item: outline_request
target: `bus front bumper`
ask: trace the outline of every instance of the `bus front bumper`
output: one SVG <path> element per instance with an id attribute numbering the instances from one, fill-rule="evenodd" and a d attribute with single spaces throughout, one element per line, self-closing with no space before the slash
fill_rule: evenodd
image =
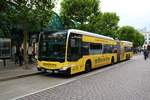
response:
<path id="1" fill-rule="evenodd" d="M 43 71 L 51 73 L 61 74 L 65 74 L 66 75 L 70 74 L 70 70 L 71 72 L 70 68 L 64 69 L 48 69 L 37 67 L 38 72 L 39 71 Z"/>

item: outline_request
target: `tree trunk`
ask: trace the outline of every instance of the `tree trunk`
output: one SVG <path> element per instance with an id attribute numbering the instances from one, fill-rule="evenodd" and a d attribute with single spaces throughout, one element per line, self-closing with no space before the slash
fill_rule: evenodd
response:
<path id="1" fill-rule="evenodd" d="M 27 47 L 28 37 L 28 32 L 27 31 L 23 31 L 24 38 L 23 39 L 23 50 L 24 48 L 23 53 L 23 58 L 24 60 L 25 68 L 28 69 L 28 51 Z"/>

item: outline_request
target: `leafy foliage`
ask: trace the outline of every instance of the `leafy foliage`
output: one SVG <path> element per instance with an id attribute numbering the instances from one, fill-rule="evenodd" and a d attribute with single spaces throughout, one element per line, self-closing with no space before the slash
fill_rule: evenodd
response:
<path id="1" fill-rule="evenodd" d="M 120 28 L 119 29 L 118 23 L 120 19 L 119 18 L 116 13 L 110 12 L 103 12 L 105 13 L 100 12 L 99 6 L 100 2 L 99 0 L 63 0 L 61 4 L 61 17 L 64 24 L 66 28 L 74 28 L 81 29 L 87 31 L 93 32 L 99 34 L 103 34 L 103 35 L 112 37 L 116 39 L 117 38 L 119 39 L 133 42 L 135 47 L 137 46 L 141 46 L 143 44 L 144 40 L 144 38 L 137 30 L 130 26 L 124 26 Z"/>
<path id="2" fill-rule="evenodd" d="M 10 28 L 10 26 L 9 28 L 10 24 L 9 21 L 10 23 L 10 19 L 8 19 L 8 14 L 6 13 L 10 12 L 9 7 L 9 5 L 7 1 L 5 0 L 1 0 L 0 5 L 0 29 L 1 33 L 0 31 L 1 37 L 10 37 L 10 33 L 9 35 L 10 31 L 9 32 Z"/>
<path id="3" fill-rule="evenodd" d="M 117 13 L 101 13 L 99 9 L 99 4 L 100 4 L 99 0 L 72 0 L 74 1 L 68 0 L 63 0 L 63 2 L 61 4 L 62 8 L 61 9 L 61 16 L 65 25 L 66 25 L 66 28 L 76 28 L 88 31 L 94 32 L 99 34 L 103 34 L 107 36 L 110 36 L 115 37 L 116 29 L 117 31 L 118 27 L 119 17 L 115 14 Z"/>
<path id="4" fill-rule="evenodd" d="M 54 4 L 52 0 L 19 0 L 2 0 L 0 3 L 0 21 L 1 27 L 0 27 L 3 31 L 7 31 L 8 34 L 12 28 L 16 28 L 27 31 L 28 32 L 35 32 L 39 31 L 43 29 L 43 27 L 46 27 L 50 19 L 52 12 L 52 10 L 54 6 Z"/>
<path id="5" fill-rule="evenodd" d="M 120 37 L 117 37 L 121 40 L 124 40 L 133 42 L 134 46 L 135 47 L 143 45 L 144 41 L 144 36 L 138 31 L 132 27 L 130 26 L 124 26 L 120 28 L 119 28 L 118 32 L 118 36 Z"/>
<path id="6" fill-rule="evenodd" d="M 104 34 L 102 35 L 110 36 L 115 38 L 116 36 L 116 31 L 118 28 L 119 17 L 115 14 L 117 13 L 110 13 L 106 12 L 108 13 L 100 13 L 92 18 L 91 19 L 90 23 L 89 23 L 91 28 L 88 29 L 92 29 L 90 31 L 94 30 L 95 33 Z"/>
<path id="7" fill-rule="evenodd" d="M 13 13 L 11 12 L 9 17 L 14 21 L 12 21 L 16 26 L 17 27 L 18 27 L 22 29 L 23 30 L 29 31 L 32 32 L 30 31 L 40 30 L 47 25 L 48 22 L 50 18 L 52 9 L 54 6 L 51 1 L 52 0 L 43 0 L 45 1 L 41 0 L 14 0 L 14 2 L 8 1 L 11 3 L 9 3 L 11 7 L 12 11 L 13 9 Z"/>
<path id="8" fill-rule="evenodd" d="M 99 0 L 63 0 L 61 3 L 61 17 L 63 21 L 66 28 L 74 28 L 76 27 L 80 29 L 82 27 L 84 27 L 82 25 L 89 22 L 90 21 L 88 21 L 90 17 L 95 15 L 98 11 L 99 7 L 99 2 L 100 4 Z"/>
<path id="9" fill-rule="evenodd" d="M 2 5 L 2 8 L 0 8 L 1 13 L 0 20 L 3 20 L 1 24 L 5 26 L 5 30 L 7 25 L 9 29 L 13 28 L 17 28 L 22 30 L 23 32 L 24 37 L 23 41 L 24 47 L 24 56 L 25 64 L 26 64 L 28 60 L 27 53 L 27 49 L 28 33 L 31 32 L 35 32 L 40 31 L 45 27 L 47 26 L 52 13 L 52 8 L 53 10 L 54 5 L 52 0 L 2 0 L 2 4 L 1 2 L 0 5 Z"/>

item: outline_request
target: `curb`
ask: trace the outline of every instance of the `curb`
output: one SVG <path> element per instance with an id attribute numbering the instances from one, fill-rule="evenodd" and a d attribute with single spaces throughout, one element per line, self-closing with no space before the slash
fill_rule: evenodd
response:
<path id="1" fill-rule="evenodd" d="M 37 74 L 42 74 L 44 72 L 36 72 L 34 73 L 29 74 L 19 75 L 17 76 L 4 78 L 0 79 L 0 82 L 5 81 L 16 79 L 22 78 L 30 76 L 39 75 Z"/>

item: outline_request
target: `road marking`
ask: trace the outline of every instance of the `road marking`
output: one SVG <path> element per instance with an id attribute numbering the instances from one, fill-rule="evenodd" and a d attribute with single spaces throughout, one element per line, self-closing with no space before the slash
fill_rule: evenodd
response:
<path id="1" fill-rule="evenodd" d="M 96 74 L 104 72 L 109 70 L 112 69 L 119 67 L 121 67 L 121 65 L 125 64 L 125 62 L 121 62 L 123 63 L 116 64 L 112 66 L 113 65 L 104 68 L 93 71 L 89 73 L 84 74 L 80 76 L 76 76 L 71 79 L 68 80 L 59 84 L 53 86 L 47 87 L 49 88 L 42 89 L 38 91 L 33 92 L 25 95 L 21 96 L 11 99 L 12 100 L 20 99 L 21 98 L 35 94 L 46 90 L 56 88 L 56 87 L 64 85 L 70 83 L 74 81 L 79 80 L 86 77 L 96 75 Z"/>

